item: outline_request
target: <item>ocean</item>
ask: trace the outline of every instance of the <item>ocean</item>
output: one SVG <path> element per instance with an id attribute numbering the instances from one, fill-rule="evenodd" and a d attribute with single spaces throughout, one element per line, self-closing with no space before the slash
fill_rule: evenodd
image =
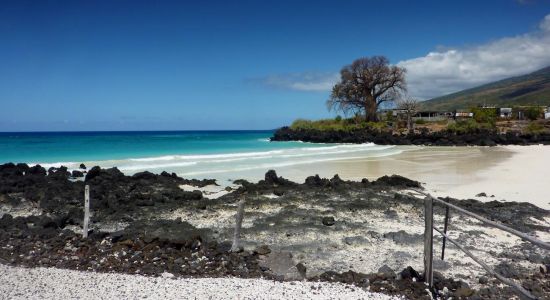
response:
<path id="1" fill-rule="evenodd" d="M 269 138 L 274 131 L 149 131 L 145 132 L 44 132 L 22 133 L 0 133 L 0 163 L 13 162 L 21 162 L 31 164 L 39 164 L 47 168 L 52 167 L 66 166 L 70 169 L 77 169 L 81 162 L 88 166 L 117 167 L 127 175 L 142 171 L 150 171 L 158 174 L 163 171 L 172 172 L 188 178 L 215 178 L 219 179 L 240 178 L 250 178 L 250 172 L 259 174 L 271 169 L 290 168 L 294 166 L 357 158 L 377 157 L 397 154 L 402 151 L 393 146 L 382 146 L 371 144 L 317 144 L 298 142 L 270 142 Z"/>

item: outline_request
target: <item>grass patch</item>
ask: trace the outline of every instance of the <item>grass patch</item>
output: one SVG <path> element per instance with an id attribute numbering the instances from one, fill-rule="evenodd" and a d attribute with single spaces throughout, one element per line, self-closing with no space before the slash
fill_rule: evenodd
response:
<path id="1" fill-rule="evenodd" d="M 308 130 L 331 131 L 349 131 L 359 129 L 363 129 L 369 127 L 376 128 L 380 128 L 382 127 L 381 122 L 371 122 L 367 123 L 363 121 L 360 121 L 354 118 L 345 119 L 338 116 L 334 119 L 309 120 L 303 119 L 298 119 L 293 122 L 290 126 L 291 129 L 296 130 Z M 382 123 L 385 127 L 385 123 Z"/>
<path id="2" fill-rule="evenodd" d="M 542 134 L 546 132 L 546 130 L 544 126 L 540 123 L 532 121 L 527 125 L 525 129 L 524 128 L 525 133 L 535 135 Z"/>
<path id="3" fill-rule="evenodd" d="M 476 133 L 483 130 L 493 131 L 496 128 L 494 123 L 480 123 L 473 119 L 467 119 L 465 120 L 459 120 L 453 123 L 449 123 L 447 126 L 447 130 L 456 134 L 465 134 Z"/>

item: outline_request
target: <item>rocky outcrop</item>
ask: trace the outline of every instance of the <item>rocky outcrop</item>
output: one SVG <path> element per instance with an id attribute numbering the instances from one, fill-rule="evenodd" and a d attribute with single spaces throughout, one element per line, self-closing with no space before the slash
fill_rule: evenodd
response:
<path id="1" fill-rule="evenodd" d="M 466 134 L 457 134 L 447 131 L 442 131 L 430 133 L 425 132 L 412 134 L 398 135 L 383 131 L 378 131 L 361 129 L 345 131 L 294 130 L 288 127 L 283 127 L 275 131 L 270 141 L 299 141 L 319 143 L 366 143 L 370 142 L 381 145 L 420 145 L 443 146 L 462 146 L 473 145 L 484 146 L 507 145 L 522 145 L 541 144 L 550 145 L 550 134 L 542 134 L 536 135 L 511 133 L 501 134 L 491 131 L 481 130 L 474 133 Z"/>

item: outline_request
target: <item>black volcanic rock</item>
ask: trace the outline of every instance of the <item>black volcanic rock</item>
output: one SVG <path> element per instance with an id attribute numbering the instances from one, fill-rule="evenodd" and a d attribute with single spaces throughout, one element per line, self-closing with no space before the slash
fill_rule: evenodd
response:
<path id="1" fill-rule="evenodd" d="M 77 170 L 73 170 L 71 174 L 73 176 L 71 177 L 79 178 L 84 176 L 83 172 Z"/>
<path id="2" fill-rule="evenodd" d="M 518 145 L 541 144 L 550 145 L 550 134 L 542 134 L 534 135 L 526 134 L 520 135 L 509 132 L 505 134 L 500 134 L 496 132 L 487 130 L 478 130 L 477 132 L 465 134 L 457 134 L 446 130 L 437 132 L 430 133 L 425 131 L 420 133 L 399 135 L 384 131 L 378 131 L 366 129 L 357 129 L 349 131 L 344 131 L 330 130 L 326 131 L 301 129 L 295 130 L 288 127 L 283 127 L 275 131 L 270 141 L 299 141 L 319 143 L 366 143 L 370 142 L 382 145 L 406 145 L 457 146 L 475 145 L 484 146 L 507 145 Z"/>
<path id="3" fill-rule="evenodd" d="M 391 186 L 396 186 L 409 187 L 420 188 L 421 184 L 417 181 L 411 180 L 402 176 L 398 175 L 394 175 L 388 176 L 386 175 L 379 178 L 375 181 L 373 183 L 378 185 L 383 184 Z"/>

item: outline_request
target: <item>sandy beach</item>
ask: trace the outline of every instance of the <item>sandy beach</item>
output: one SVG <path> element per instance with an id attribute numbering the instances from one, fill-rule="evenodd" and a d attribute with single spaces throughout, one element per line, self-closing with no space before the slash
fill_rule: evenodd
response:
<path id="1" fill-rule="evenodd" d="M 322 177 L 330 177 L 335 174 L 339 174 L 341 178 L 351 180 L 359 180 L 363 178 L 374 179 L 384 175 L 397 174 L 422 182 L 427 189 L 436 196 L 448 196 L 460 199 L 476 199 L 482 201 L 502 200 L 507 201 L 529 202 L 545 209 L 550 209 L 550 201 L 548 197 L 548 184 L 550 176 L 550 147 L 540 146 L 457 147 L 423 147 L 397 146 L 403 151 L 399 154 L 389 156 L 351 159 L 326 162 L 315 164 L 296 165 L 291 167 L 277 168 L 279 174 L 296 181 L 301 181 L 312 173 L 317 173 Z M 483 191 L 488 197 L 475 197 Z M 246 177 L 255 177 L 256 174 L 242 174 Z"/>

